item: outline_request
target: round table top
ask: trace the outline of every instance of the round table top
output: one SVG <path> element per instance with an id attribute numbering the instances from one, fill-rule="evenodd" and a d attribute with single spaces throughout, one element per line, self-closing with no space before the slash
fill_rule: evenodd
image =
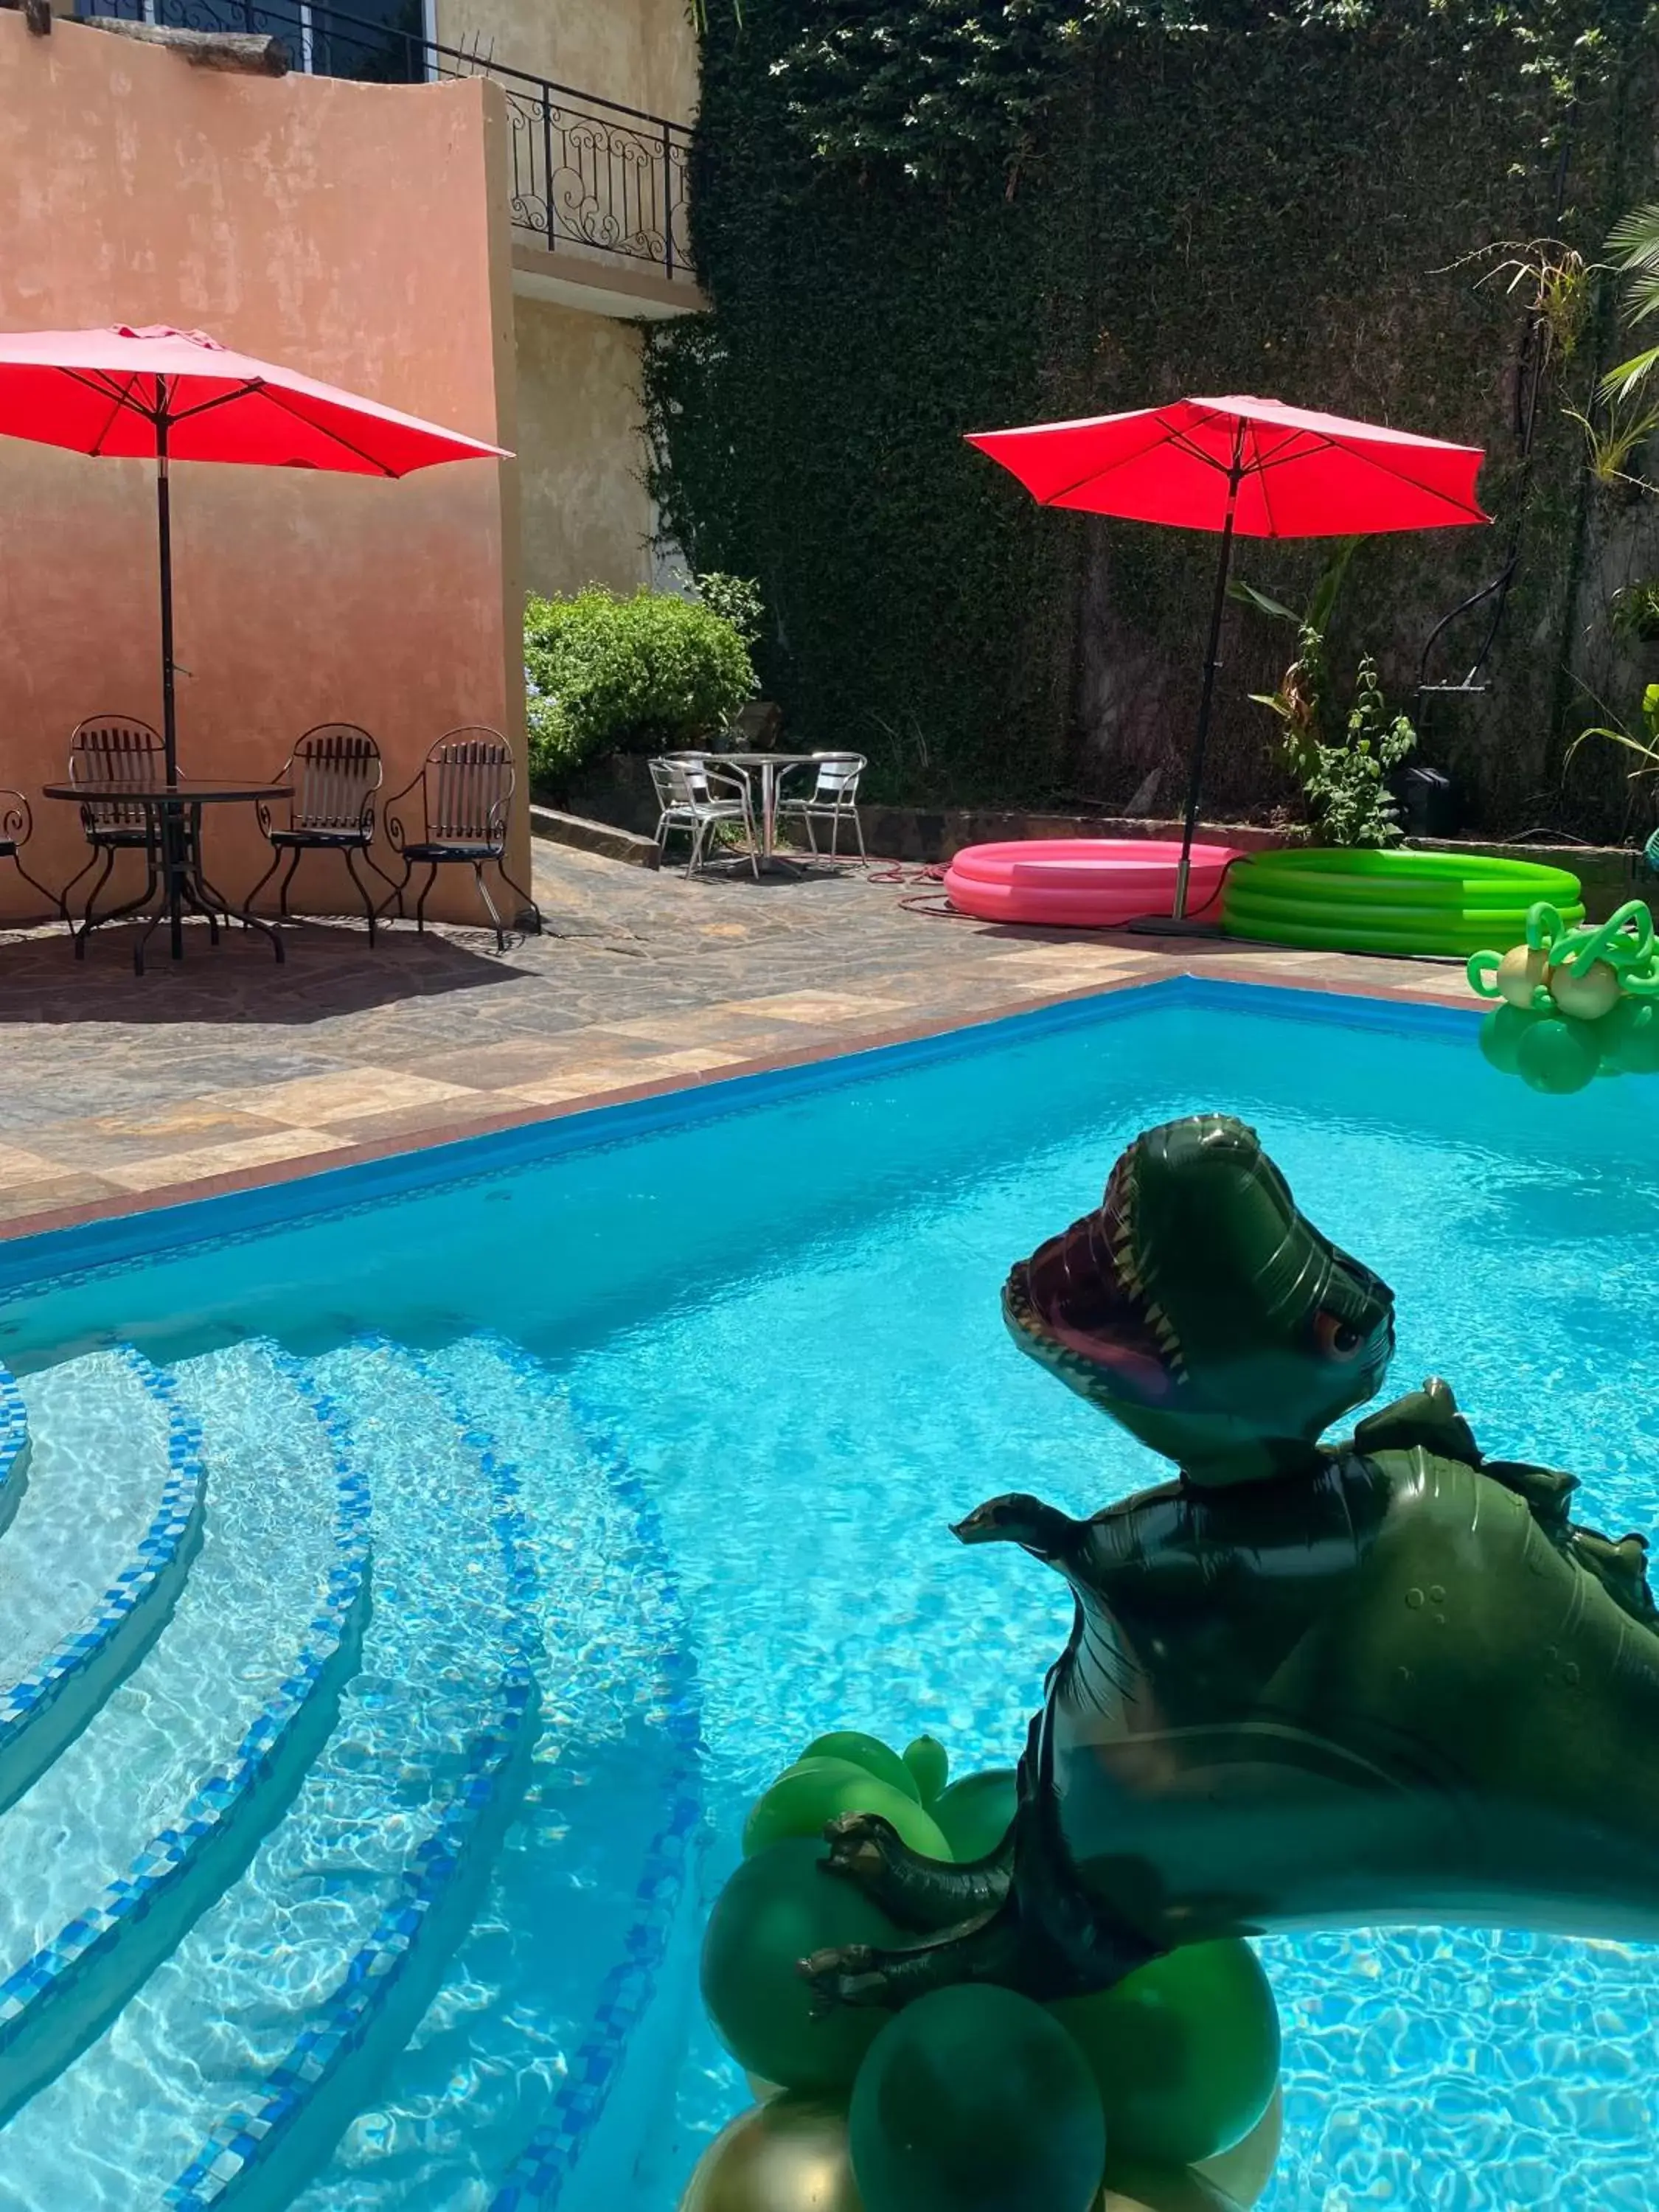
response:
<path id="1" fill-rule="evenodd" d="M 150 783 L 117 781 L 60 782 L 42 786 L 43 795 L 49 799 L 89 802 L 121 802 L 141 805 L 167 803 L 198 805 L 291 798 L 293 785 L 261 780 L 180 778 L 172 784 L 159 781 Z"/>
<path id="2" fill-rule="evenodd" d="M 775 766 L 795 764 L 808 764 L 826 757 L 835 757 L 819 753 L 744 750 L 725 752 L 710 752 L 705 757 L 715 763 L 724 761 L 743 765 Z"/>

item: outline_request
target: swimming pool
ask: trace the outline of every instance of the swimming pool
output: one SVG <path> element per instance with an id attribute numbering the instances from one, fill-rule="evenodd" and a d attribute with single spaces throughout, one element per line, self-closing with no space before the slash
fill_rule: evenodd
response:
<path id="1" fill-rule="evenodd" d="M 1120 1144 L 1147 1122 L 1219 1105 L 1255 1121 L 1312 1217 L 1395 1285 L 1401 1328 L 1395 1386 L 1445 1371 L 1488 1447 L 1575 1468 L 1597 1526 L 1652 1528 L 1659 1423 L 1641 1376 L 1659 1320 L 1659 1163 L 1641 1084 L 1542 1099 L 1485 1067 L 1466 1017 L 1239 987 L 1178 985 L 1024 1018 L 951 1041 L 716 1089 L 0 1251 L 0 2212 L 136 2212 L 156 2206 L 665 2212 L 709 2136 L 748 2097 L 694 1999 L 698 1922 L 731 1864 L 745 1802 L 810 1735 L 835 1724 L 940 1735 L 962 1768 L 1010 1759 L 1070 1619 L 1059 1584 L 1017 1553 L 955 1547 L 946 1522 L 1014 1485 L 1081 1512 L 1160 1477 L 1158 1466 L 1006 1343 L 997 1296 L 1008 1262 L 1093 1202 Z M 1607 2206 L 1654 2212 L 1659 1953 L 1605 1944 L 1400 1929 L 1263 1945 L 1285 2025 L 1285 2148 L 1267 2212 Z"/>

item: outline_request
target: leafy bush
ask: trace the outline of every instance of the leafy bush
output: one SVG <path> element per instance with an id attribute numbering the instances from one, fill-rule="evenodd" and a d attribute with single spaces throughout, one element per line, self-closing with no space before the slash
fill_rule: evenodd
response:
<path id="1" fill-rule="evenodd" d="M 1293 624 L 1297 629 L 1297 653 L 1272 695 L 1250 695 L 1279 722 L 1282 753 L 1303 791 L 1309 818 L 1299 832 L 1304 838 L 1334 846 L 1385 847 L 1401 838 L 1397 805 L 1386 779 L 1415 748 L 1416 732 L 1407 716 L 1388 714 L 1374 659 L 1364 655 L 1358 665 L 1352 703 L 1340 733 L 1329 731 L 1327 720 L 1331 682 L 1326 635 L 1360 538 L 1341 542 L 1302 615 L 1244 582 L 1231 585 L 1232 595 L 1275 619 Z"/>
<path id="2" fill-rule="evenodd" d="M 643 589 L 627 598 L 592 585 L 574 597 L 526 600 L 524 641 L 532 775 L 538 784 L 556 784 L 592 755 L 617 750 L 654 751 L 696 745 L 720 731 L 757 688 L 747 643 L 732 620 L 709 604 Z M 745 611 L 757 618 L 757 594 Z"/>

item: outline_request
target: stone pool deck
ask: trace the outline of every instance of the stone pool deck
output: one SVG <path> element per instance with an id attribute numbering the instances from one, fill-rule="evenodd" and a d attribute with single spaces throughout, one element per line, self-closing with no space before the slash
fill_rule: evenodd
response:
<path id="1" fill-rule="evenodd" d="M 238 934 L 216 951 L 193 930 L 179 968 L 159 957 L 137 978 L 125 931 L 94 937 L 85 963 L 75 963 L 62 930 L 0 933 L 0 1236 L 185 1199 L 574 1110 L 586 1105 L 980 1021 L 1057 1000 L 1178 972 L 1468 1003 L 1461 965 L 1273 951 L 1214 941 L 1006 928 L 912 910 L 939 890 L 914 867 L 844 868 L 753 884 L 744 871 L 688 881 L 538 843 L 535 882 L 548 930 L 497 955 L 486 933 L 392 927 L 372 952 L 361 925 L 308 923 L 292 931 L 281 969 L 263 941 Z"/>

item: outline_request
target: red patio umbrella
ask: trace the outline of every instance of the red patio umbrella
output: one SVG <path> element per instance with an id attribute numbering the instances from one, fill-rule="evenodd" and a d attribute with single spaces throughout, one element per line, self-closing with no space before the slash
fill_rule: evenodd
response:
<path id="1" fill-rule="evenodd" d="M 168 783 L 178 780 L 168 470 L 173 459 L 244 463 L 396 477 L 428 465 L 459 459 L 507 458 L 503 450 L 227 348 L 204 333 L 158 326 L 0 334 L 0 434 L 96 455 L 156 459 L 165 757 Z"/>
<path id="2" fill-rule="evenodd" d="M 1273 538 L 1358 534 L 1490 521 L 1474 498 L 1482 451 L 1246 396 L 1183 399 L 1152 410 L 969 435 L 968 441 L 1006 467 L 1042 504 L 1221 532 L 1221 544 L 1200 702 L 1190 762 L 1182 848 L 1173 918 L 1183 918 L 1234 536 Z"/>

